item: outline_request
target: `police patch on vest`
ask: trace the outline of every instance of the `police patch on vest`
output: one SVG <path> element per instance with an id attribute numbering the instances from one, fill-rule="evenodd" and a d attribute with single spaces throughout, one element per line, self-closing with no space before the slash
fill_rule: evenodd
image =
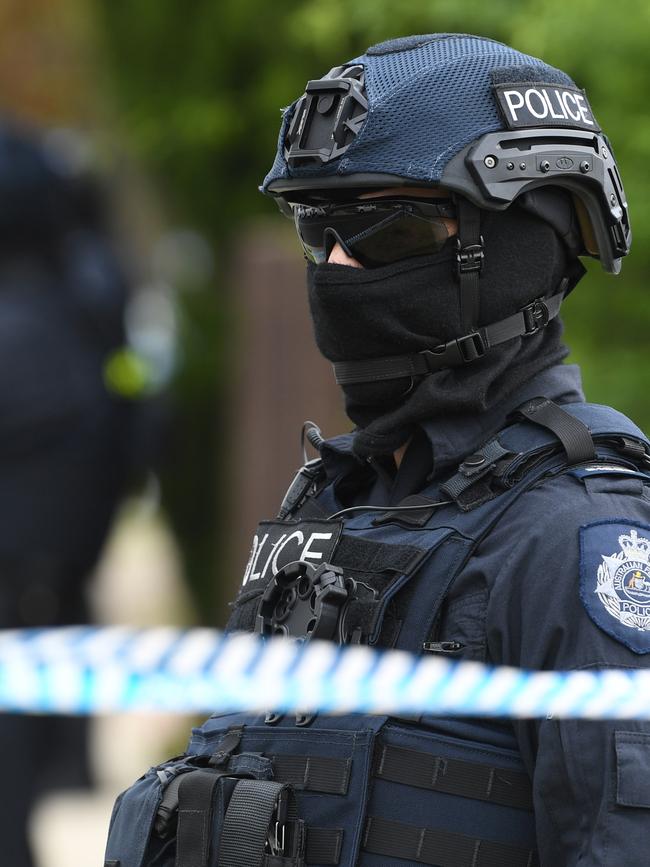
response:
<path id="1" fill-rule="evenodd" d="M 583 91 L 572 87 L 540 83 L 510 84 L 495 85 L 493 90 L 506 125 L 510 129 L 533 127 L 568 127 L 594 131 L 601 131 Z"/>
<path id="2" fill-rule="evenodd" d="M 242 582 L 242 587 L 253 587 L 256 581 L 264 584 L 283 567 L 294 561 L 304 561 L 317 566 L 329 560 L 337 545 L 342 531 L 342 521 L 313 520 L 298 523 L 288 522 L 261 522 L 253 540 L 251 551 Z"/>
<path id="3" fill-rule="evenodd" d="M 637 653 L 650 653 L 650 526 L 630 522 L 606 521 L 591 524 L 581 529 L 581 598 L 592 620 L 607 633 Z"/>

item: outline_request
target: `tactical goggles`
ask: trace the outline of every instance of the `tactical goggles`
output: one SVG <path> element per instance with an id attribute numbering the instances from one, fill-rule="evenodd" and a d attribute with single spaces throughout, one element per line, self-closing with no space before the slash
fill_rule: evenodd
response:
<path id="1" fill-rule="evenodd" d="M 446 220 L 456 219 L 456 211 L 451 199 L 420 200 L 387 197 L 373 200 L 329 204 L 321 206 L 293 203 L 292 208 L 296 228 L 306 258 L 316 264 L 326 262 L 335 244 L 339 243 L 345 253 L 367 268 L 377 267 L 404 259 L 436 253 L 441 249 L 450 236 Z"/>

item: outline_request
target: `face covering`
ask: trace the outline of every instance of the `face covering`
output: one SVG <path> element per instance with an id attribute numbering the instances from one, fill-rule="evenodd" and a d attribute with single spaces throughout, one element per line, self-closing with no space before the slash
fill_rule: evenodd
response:
<path id="1" fill-rule="evenodd" d="M 334 264 L 308 265 L 307 277 L 310 307 L 317 345 L 330 362 L 377 358 L 427 350 L 462 335 L 454 239 L 450 239 L 439 253 L 367 270 Z M 419 380 L 407 378 L 343 386 L 347 414 L 357 426 L 353 447 L 358 456 L 363 457 L 393 452 L 407 441 L 419 421 L 453 414 L 460 415 L 485 411 L 538 372 L 562 360 L 569 353 L 561 343 L 562 325 L 558 318 L 536 334 L 517 338 L 488 351 L 485 357 L 462 367 L 438 371 Z M 485 245 L 485 259 L 480 281 L 480 326 L 501 320 L 537 298 L 555 294 L 563 277 L 569 275 L 571 289 L 585 272 L 577 260 L 569 260 L 561 241 L 549 224 L 514 206 L 501 213 L 483 212 L 481 229 Z"/>

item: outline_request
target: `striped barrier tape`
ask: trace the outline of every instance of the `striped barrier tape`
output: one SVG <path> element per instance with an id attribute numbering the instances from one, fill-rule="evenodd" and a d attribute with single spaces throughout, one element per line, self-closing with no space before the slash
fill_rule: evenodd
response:
<path id="1" fill-rule="evenodd" d="M 477 716 L 612 719 L 650 719 L 650 670 L 616 670 L 557 672 L 530 672 L 508 667 L 491 667 L 475 662 L 456 662 L 434 657 L 416 657 L 400 651 L 375 651 L 363 646 L 340 647 L 328 642 L 297 643 L 279 638 L 264 642 L 249 634 L 226 635 L 211 629 L 96 627 L 87 626 L 0 632 L 0 710 L 29 713 L 89 714 L 130 711 L 158 711 L 208 714 L 216 711 L 357 712 Z"/>

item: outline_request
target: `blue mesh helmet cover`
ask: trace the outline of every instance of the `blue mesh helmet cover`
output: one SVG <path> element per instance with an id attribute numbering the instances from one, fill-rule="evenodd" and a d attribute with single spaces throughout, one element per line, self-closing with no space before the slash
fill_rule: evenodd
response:
<path id="1" fill-rule="evenodd" d="M 287 159 L 287 133 L 297 106 L 305 104 L 302 96 L 284 111 L 275 161 L 260 190 L 290 200 L 320 189 L 391 186 L 402 183 L 441 184 L 470 199 L 480 207 L 499 210 L 509 206 L 519 196 L 524 207 L 543 216 L 530 192 L 537 187 L 559 185 L 579 199 L 577 211 L 583 238 L 576 251 L 598 256 L 605 270 L 618 273 L 622 257 L 629 252 L 631 237 L 628 210 L 621 179 L 607 139 L 602 135 L 584 95 L 569 76 L 541 60 L 487 38 L 462 34 L 432 34 L 394 39 L 369 48 L 367 52 L 334 71 L 355 65 L 363 68 L 368 115 L 353 138 L 334 160 Z M 526 103 L 527 120 L 509 118 L 504 99 L 508 89 L 512 100 L 535 96 L 537 108 Z M 532 158 L 525 165 L 511 160 L 518 135 Z M 547 127 L 556 127 L 552 147 L 544 134 Z M 547 114 L 538 121 L 540 101 Z M 561 103 L 562 96 L 572 101 L 573 109 Z"/>
<path id="2" fill-rule="evenodd" d="M 362 130 L 341 158 L 323 166 L 313 165 L 289 166 L 284 155 L 286 132 L 299 99 L 284 111 L 276 158 L 261 187 L 266 192 L 277 179 L 369 173 L 390 174 L 427 183 L 438 183 L 448 162 L 467 145 L 486 133 L 504 129 L 504 123 L 492 92 L 494 81 L 540 81 L 575 87 L 569 76 L 538 59 L 486 38 L 459 34 L 430 34 L 391 40 L 373 47 L 345 65 L 362 64 L 365 69 L 365 83 L 369 105 L 368 118 Z"/>

